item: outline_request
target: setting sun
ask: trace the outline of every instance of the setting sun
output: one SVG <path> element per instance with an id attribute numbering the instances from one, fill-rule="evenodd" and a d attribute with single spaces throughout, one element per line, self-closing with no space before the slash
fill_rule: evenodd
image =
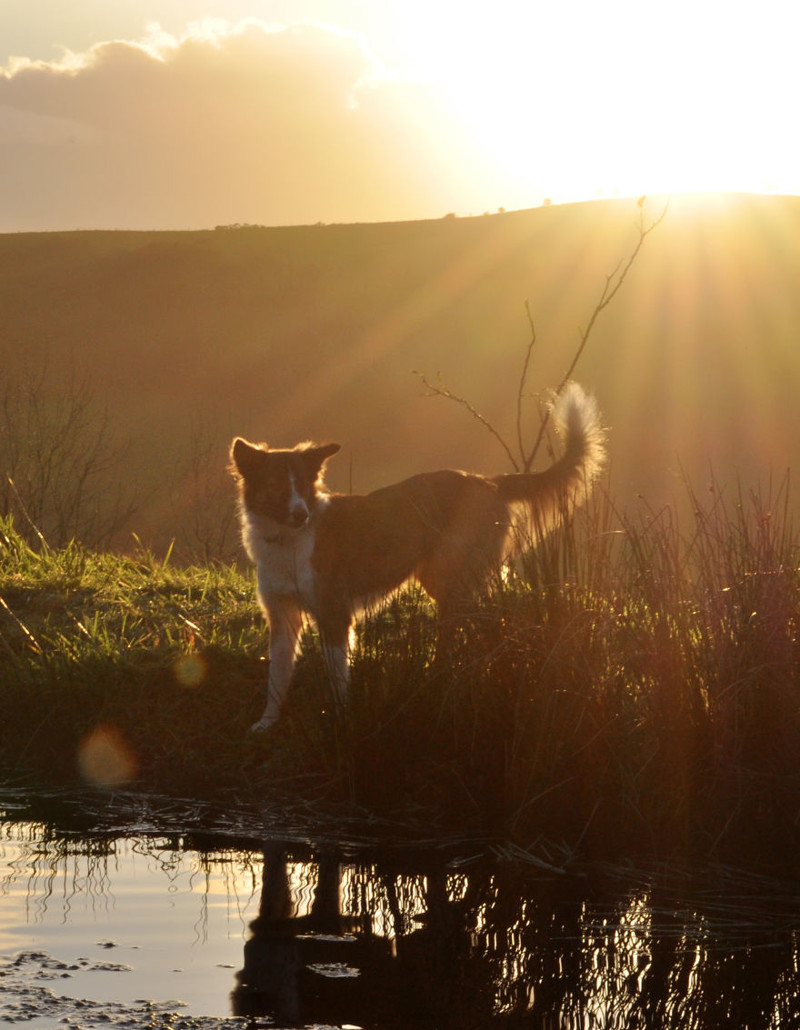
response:
<path id="1" fill-rule="evenodd" d="M 800 188 L 792 126 L 797 88 L 796 62 L 792 53 L 796 32 L 777 32 L 778 17 L 754 22 L 751 14 L 711 4 L 643 5 L 620 2 L 607 5 L 551 5 L 543 10 L 501 3 L 493 7 L 492 24 L 479 20 L 454 23 L 450 12 L 415 9 L 421 29 L 407 45 L 420 74 L 439 83 L 461 121 L 493 157 L 498 181 L 511 190 L 511 205 L 532 204 L 536 189 L 557 200 L 703 190 L 796 193 Z M 783 10 L 779 21 L 795 20 L 800 18 Z"/>

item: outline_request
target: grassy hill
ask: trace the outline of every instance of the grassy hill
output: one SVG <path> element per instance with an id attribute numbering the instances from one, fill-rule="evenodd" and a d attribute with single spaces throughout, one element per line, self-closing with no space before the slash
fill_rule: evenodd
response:
<path id="1" fill-rule="evenodd" d="M 223 471 L 228 443 L 234 432 L 283 446 L 308 437 L 337 440 L 344 445 L 328 476 L 334 488 L 364 490 L 415 471 L 445 465 L 500 472 L 507 461 L 497 444 L 463 409 L 429 397 L 411 371 L 418 369 L 467 397 L 502 432 L 513 439 L 518 371 L 530 336 L 524 304 L 528 301 L 538 329 L 529 388 L 542 392 L 561 378 L 607 278 L 637 243 L 639 210 L 632 201 L 606 201 L 463 219 L 368 225 L 222 229 L 200 232 L 83 232 L 0 236 L 0 353 L 4 375 L 4 459 L 21 483 L 20 436 L 30 461 L 31 438 L 55 433 L 66 450 L 64 396 L 82 398 L 83 427 L 72 431 L 80 452 L 103 440 L 86 490 L 103 504 L 124 494 L 136 510 L 113 529 L 115 542 L 125 546 L 132 530 L 159 547 L 172 538 L 214 552 L 236 547 L 229 520 L 231 492 Z M 665 220 L 647 241 L 621 292 L 597 324 L 575 377 L 596 393 L 610 426 L 613 492 L 626 505 L 642 494 L 653 507 L 684 496 L 681 468 L 700 490 L 714 477 L 723 486 L 766 484 L 800 459 L 795 410 L 796 383 L 800 382 L 800 198 L 737 196 L 675 197 Z M 27 485 L 26 504 L 62 488 L 42 477 Z M 661 211 L 655 200 L 644 209 L 650 221 Z M 538 422 L 534 401 L 529 410 L 532 433 Z"/>

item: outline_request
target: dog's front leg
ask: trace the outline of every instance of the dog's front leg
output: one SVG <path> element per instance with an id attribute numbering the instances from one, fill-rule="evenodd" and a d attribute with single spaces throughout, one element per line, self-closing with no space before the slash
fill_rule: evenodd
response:
<path id="1" fill-rule="evenodd" d="M 265 599 L 264 605 L 270 628 L 268 691 L 267 705 L 260 719 L 251 728 L 252 732 L 264 732 L 278 721 L 289 688 L 294 666 L 302 623 L 302 614 L 296 603 L 290 598 L 281 597 Z"/>

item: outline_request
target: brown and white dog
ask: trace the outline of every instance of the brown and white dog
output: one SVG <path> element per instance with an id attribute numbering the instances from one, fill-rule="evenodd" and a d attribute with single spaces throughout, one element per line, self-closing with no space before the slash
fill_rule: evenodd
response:
<path id="1" fill-rule="evenodd" d="M 329 494 L 321 481 L 325 462 L 340 449 L 340 445 L 303 443 L 291 449 L 271 449 L 236 438 L 231 445 L 231 469 L 238 482 L 243 545 L 257 569 L 257 597 L 270 626 L 270 659 L 267 708 L 252 730 L 263 731 L 276 724 L 289 687 L 305 612 L 317 623 L 336 704 L 344 704 L 349 673 L 348 644 L 354 617 L 366 604 L 381 599 L 413 576 L 437 603 L 440 621 L 454 617 L 462 603 L 477 592 L 503 557 L 511 529 L 513 507 L 523 505 L 540 537 L 557 523 L 562 514 L 585 497 L 605 458 L 604 433 L 595 401 L 572 382 L 552 406 L 552 421 L 564 440 L 564 454 L 546 471 L 485 476 L 450 470 L 423 473 L 364 495 Z"/>

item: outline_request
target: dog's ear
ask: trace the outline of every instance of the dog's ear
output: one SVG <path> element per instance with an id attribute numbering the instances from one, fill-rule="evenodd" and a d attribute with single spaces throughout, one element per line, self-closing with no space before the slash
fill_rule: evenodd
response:
<path id="1" fill-rule="evenodd" d="M 320 457 L 320 465 L 323 465 L 328 459 L 341 450 L 341 445 L 337 443 L 328 443 L 315 449 Z"/>
<path id="2" fill-rule="evenodd" d="M 308 468 L 313 470 L 313 474 L 321 478 L 326 461 L 340 450 L 342 446 L 337 443 L 330 443 L 322 445 L 307 445 L 302 452 Z"/>
<path id="3" fill-rule="evenodd" d="M 229 470 L 232 474 L 245 478 L 252 472 L 258 460 L 258 456 L 268 449 L 266 444 L 258 446 L 250 443 L 242 438 L 238 437 L 233 440 L 230 450 L 230 461 Z"/>

